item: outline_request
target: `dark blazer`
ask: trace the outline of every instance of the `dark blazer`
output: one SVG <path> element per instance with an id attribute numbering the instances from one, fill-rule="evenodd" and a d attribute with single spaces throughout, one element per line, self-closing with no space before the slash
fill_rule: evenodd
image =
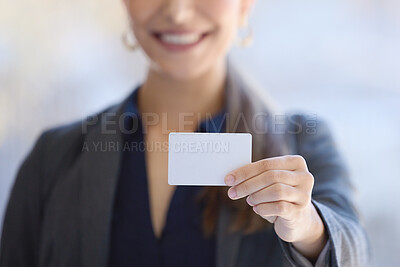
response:
<path id="1" fill-rule="evenodd" d="M 119 104 L 111 107 L 86 120 L 45 131 L 40 137 L 20 168 L 11 193 L 4 221 L 0 252 L 0 267 L 53 266 L 83 266 L 87 267 L 106 266 L 108 259 L 111 212 L 122 151 L 109 150 L 105 152 L 83 149 L 85 144 L 90 146 L 93 142 L 112 143 L 121 142 L 121 133 L 116 126 L 126 100 Z M 325 123 L 316 119 L 313 132 L 306 132 L 308 117 L 301 115 L 292 115 L 286 127 L 286 135 L 289 154 L 300 154 L 306 159 L 310 172 L 314 175 L 315 183 L 312 200 L 323 220 L 329 236 L 329 246 L 322 265 L 335 266 L 369 266 L 368 246 L 365 234 L 359 223 L 352 204 L 352 189 L 346 168 Z M 231 211 L 224 206 L 220 209 L 217 231 L 217 246 L 216 263 L 217 267 L 236 266 L 291 266 L 300 265 L 299 261 L 295 260 L 289 244 L 279 239 L 271 227 L 259 232 L 247 235 L 237 232 L 228 232 L 228 226 L 232 216 Z M 258 112 L 271 112 L 267 103 L 256 88 L 230 66 L 226 93 L 227 109 L 233 121 L 240 113 L 251 119 Z M 253 160 L 263 159 L 273 144 L 267 144 L 265 134 L 253 133 Z M 105 127 L 115 127 L 115 133 L 104 132 Z M 250 131 L 240 124 L 234 131 Z"/>

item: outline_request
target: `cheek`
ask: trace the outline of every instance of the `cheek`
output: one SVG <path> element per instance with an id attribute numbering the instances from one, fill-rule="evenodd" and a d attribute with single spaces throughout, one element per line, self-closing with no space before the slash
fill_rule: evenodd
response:
<path id="1" fill-rule="evenodd" d="M 130 17 L 134 25 L 145 25 L 154 15 L 160 7 L 161 3 L 162 5 L 162 0 L 127 0 L 128 2 L 127 6 Z"/>
<path id="2" fill-rule="evenodd" d="M 228 19 L 229 20 L 233 16 L 237 17 L 240 13 L 241 5 L 242 0 L 198 0 L 198 5 L 202 7 L 200 8 L 204 11 L 203 12 L 214 18 L 224 19 Z"/>
<path id="3" fill-rule="evenodd" d="M 155 16 L 157 11 L 162 3 L 163 0 L 128 0 L 128 10 L 129 14 L 132 24 L 132 29 L 137 41 L 143 48 L 147 48 L 151 43 L 151 37 L 148 32 L 151 22 Z"/>
<path id="4" fill-rule="evenodd" d="M 221 42 L 225 42 L 225 45 L 231 44 L 232 41 L 235 36 L 237 31 L 240 12 L 241 6 L 241 0 L 198 0 L 202 1 L 199 8 L 207 19 L 211 21 L 215 24 L 216 28 L 216 38 L 220 39 Z"/>

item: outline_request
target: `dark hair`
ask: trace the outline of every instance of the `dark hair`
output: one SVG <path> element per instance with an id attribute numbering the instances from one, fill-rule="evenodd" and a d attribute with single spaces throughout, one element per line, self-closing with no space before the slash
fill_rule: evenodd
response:
<path id="1" fill-rule="evenodd" d="M 231 231 L 241 231 L 246 234 L 254 233 L 255 232 L 271 225 L 268 221 L 262 218 L 253 211 L 246 202 L 245 198 L 233 201 L 227 195 L 228 188 L 224 187 L 206 187 L 199 193 L 199 200 L 204 204 L 203 217 L 203 231 L 206 236 L 210 236 L 216 231 L 219 212 L 222 204 L 226 205 L 229 208 L 235 213 L 235 218 L 232 222 L 229 229 Z"/>
<path id="2" fill-rule="evenodd" d="M 272 224 L 267 221 L 253 211 L 244 198 L 237 200 L 231 200 L 227 194 L 229 187 L 205 187 L 198 196 L 198 200 L 203 204 L 203 231 L 207 237 L 208 236 L 212 235 L 216 230 L 219 212 L 220 212 L 221 205 L 224 205 L 235 215 L 229 227 L 230 232 L 239 231 L 245 234 L 250 234 L 271 226 Z M 257 136 L 260 138 L 255 138 L 253 133 L 253 148 L 256 145 L 263 148 L 259 154 L 255 154 L 253 149 L 253 160 L 256 161 L 270 157 L 280 156 L 288 153 L 288 144 L 282 135 L 269 134 L 260 136 Z M 261 145 L 256 140 L 263 143 Z"/>

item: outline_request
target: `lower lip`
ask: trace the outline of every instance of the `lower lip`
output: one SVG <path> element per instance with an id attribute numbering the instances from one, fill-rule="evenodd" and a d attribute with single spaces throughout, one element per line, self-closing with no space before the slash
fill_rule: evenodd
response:
<path id="1" fill-rule="evenodd" d="M 175 44 L 167 43 L 163 42 L 159 36 L 157 35 L 153 35 L 158 42 L 168 51 L 173 52 L 182 52 L 187 51 L 195 47 L 201 43 L 208 35 L 209 34 L 203 34 L 199 40 L 197 42 L 189 44 Z"/>

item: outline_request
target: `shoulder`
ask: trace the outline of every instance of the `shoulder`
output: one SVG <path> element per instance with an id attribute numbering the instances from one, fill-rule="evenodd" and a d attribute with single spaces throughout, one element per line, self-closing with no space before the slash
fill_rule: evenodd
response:
<path id="1" fill-rule="evenodd" d="M 64 147 L 70 147 L 72 143 L 82 141 L 89 132 L 97 130 L 101 126 L 102 120 L 105 116 L 115 114 L 118 108 L 122 104 L 117 104 L 108 107 L 101 111 L 90 115 L 83 119 L 77 120 L 70 123 L 46 129 L 42 132 L 38 140 L 45 144 L 45 146 L 49 149 L 53 148 L 59 150 Z"/>
<path id="2" fill-rule="evenodd" d="M 36 141 L 34 147 L 28 156 L 28 159 L 35 159 L 35 161 L 40 161 L 39 167 L 40 167 L 44 177 L 49 176 L 56 171 L 62 171 L 62 169 L 70 167 L 79 157 L 82 152 L 82 147 L 86 137 L 92 132 L 100 131 L 101 129 L 102 118 L 108 114 L 113 113 L 113 115 L 121 104 L 117 104 L 108 107 L 101 111 L 86 117 L 86 118 L 74 121 L 70 123 L 46 129 L 42 132 Z"/>
<path id="3" fill-rule="evenodd" d="M 311 172 L 316 175 L 324 173 L 324 177 L 337 176 L 349 176 L 347 163 L 337 142 L 327 121 L 319 116 L 313 114 L 297 113 L 299 112 L 288 115 L 288 129 L 286 134 L 291 152 L 291 154 L 297 154 L 303 156 L 307 162 Z"/>
<path id="4" fill-rule="evenodd" d="M 96 131 L 100 131 L 101 121 L 101 117 L 109 112 L 114 112 L 120 104 L 109 107 L 84 119 L 79 120 L 66 124 L 44 130 L 37 139 L 33 147 L 23 161 L 18 171 L 14 184 L 14 191 L 24 191 L 24 188 L 34 188 L 35 194 L 43 196 L 44 200 L 49 194 L 53 186 L 57 181 L 61 174 L 70 170 L 79 159 L 83 153 L 82 152 L 83 143 L 88 134 Z M 90 127 L 86 126 L 90 123 Z"/>
<path id="5" fill-rule="evenodd" d="M 342 170 L 343 172 L 347 172 L 348 167 L 337 142 L 329 124 L 325 119 L 315 114 L 309 114 L 296 112 L 287 116 L 287 131 L 285 133 L 290 154 L 297 154 L 303 156 L 308 163 L 311 169 L 322 169 L 328 166 L 331 167 L 335 166 L 337 170 Z"/>
<path id="6" fill-rule="evenodd" d="M 328 134 L 331 132 L 329 124 L 326 119 L 322 117 L 315 113 L 310 113 L 302 112 L 296 111 L 298 112 L 288 112 L 287 114 L 288 128 L 294 132 L 299 135 L 305 136 L 309 136 L 319 134 Z"/>
<path id="7" fill-rule="evenodd" d="M 317 148 L 317 145 L 323 143 L 329 143 L 334 146 L 335 144 L 331 128 L 328 122 L 323 118 L 314 113 L 296 112 L 292 112 L 286 114 L 286 133 L 289 139 L 292 143 L 295 142 L 298 150 L 303 150 L 309 148 Z"/>

